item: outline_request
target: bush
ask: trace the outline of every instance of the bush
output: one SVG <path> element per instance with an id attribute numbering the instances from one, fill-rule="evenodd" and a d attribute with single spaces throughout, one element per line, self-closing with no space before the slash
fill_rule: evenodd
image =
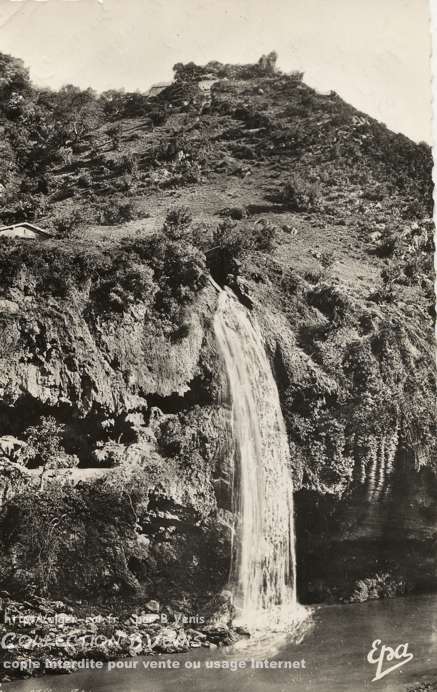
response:
<path id="1" fill-rule="evenodd" d="M 281 279 L 281 288 L 285 295 L 293 295 L 297 293 L 298 289 L 300 289 L 302 285 L 302 280 L 295 270 L 291 268 L 287 268 L 284 273 Z"/>
<path id="2" fill-rule="evenodd" d="M 247 250 L 249 246 L 248 241 L 236 224 L 227 218 L 214 229 L 210 248 L 207 252 L 208 265 L 213 276 L 218 282 L 222 284 L 228 281 L 228 275 L 237 275 L 239 270 L 240 259 Z"/>
<path id="3" fill-rule="evenodd" d="M 101 167 L 100 171 L 103 176 L 107 175 L 107 171 L 111 171 L 114 175 L 121 175 L 127 173 L 135 173 L 138 168 L 138 163 L 135 155 L 130 152 L 126 154 L 113 156 L 107 158 L 100 156 L 98 162 Z"/>
<path id="4" fill-rule="evenodd" d="M 405 580 L 401 577 L 396 578 L 388 573 L 377 574 L 373 577 L 366 578 L 358 581 L 350 598 L 350 602 L 364 602 L 368 600 L 391 598 L 396 596 L 405 594 Z"/>
<path id="5" fill-rule="evenodd" d="M 176 63 L 173 67 L 175 75 L 175 82 L 180 83 L 196 83 L 202 79 L 207 78 L 212 76 L 221 79 L 225 78 L 231 80 L 245 80 L 272 75 L 276 73 L 276 65 L 277 55 L 275 51 L 271 51 L 268 55 L 262 55 L 257 63 L 251 63 L 239 65 L 231 64 L 224 64 L 217 61 L 211 61 L 202 67 L 193 62 L 185 63 Z"/>
<path id="6" fill-rule="evenodd" d="M 113 125 L 107 130 L 107 134 L 110 138 L 114 149 L 118 149 L 120 145 L 122 132 L 122 127 L 120 123 Z"/>
<path id="7" fill-rule="evenodd" d="M 304 72 L 295 70 L 291 72 L 290 76 L 293 81 L 302 82 L 304 76 Z"/>
<path id="8" fill-rule="evenodd" d="M 248 108 L 245 106 L 240 106 L 235 109 L 234 113 L 234 117 L 239 120 L 242 120 L 248 128 L 252 129 L 263 128 L 267 128 L 271 127 L 271 120 L 268 114 Z"/>
<path id="9" fill-rule="evenodd" d="M 17 580 L 13 573 L 1 586 L 21 595 L 36 593 L 58 597 L 68 595 L 76 597 L 108 598 L 121 588 L 127 596 L 135 592 L 138 582 L 129 567 L 132 563 L 131 558 L 140 559 L 145 556 L 135 539 L 135 516 L 140 512 L 150 486 L 148 469 L 140 468 L 134 480 L 124 479 L 123 474 L 114 470 L 110 480 L 73 486 L 51 480 L 44 491 L 36 492 L 34 487 L 28 488 L 15 497 L 6 507 L 3 524 L 14 529 L 2 535 L 2 553 L 7 555 L 12 563 L 12 554 L 16 556 Z"/>
<path id="10" fill-rule="evenodd" d="M 243 207 L 227 207 L 220 211 L 220 216 L 234 220 L 234 221 L 241 220 L 247 217 L 247 210 Z"/>
<path id="11" fill-rule="evenodd" d="M 173 167 L 173 174 L 169 182 L 169 186 L 182 185 L 186 185 L 195 183 L 199 183 L 202 179 L 202 169 L 200 164 L 196 161 L 185 158 L 183 159 L 177 160 Z"/>
<path id="12" fill-rule="evenodd" d="M 159 126 L 165 124 L 165 123 L 167 119 L 167 114 L 165 110 L 164 109 L 160 109 L 158 110 L 153 110 L 150 114 L 149 116 L 154 127 L 155 126 Z"/>
<path id="13" fill-rule="evenodd" d="M 381 238 L 373 251 L 378 257 L 382 258 L 386 258 L 392 256 L 395 251 L 398 244 L 398 239 L 394 233 L 387 233 Z"/>
<path id="14" fill-rule="evenodd" d="M 171 240 L 179 240 L 188 235 L 189 229 L 192 222 L 192 214 L 189 208 L 185 206 L 179 206 L 168 211 L 163 227 L 163 231 L 167 238 Z"/>
<path id="15" fill-rule="evenodd" d="M 77 465 L 78 461 L 77 457 L 66 454 L 63 447 L 63 438 L 64 426 L 59 424 L 53 416 L 42 417 L 38 425 L 30 427 L 25 431 L 25 435 L 28 445 L 27 452 L 31 459 L 34 467 L 41 467 L 40 478 L 40 488 L 42 488 L 45 480 L 46 474 L 49 469 L 55 469 L 73 467 Z"/>
<path id="16" fill-rule="evenodd" d="M 314 210 L 317 206 L 319 195 L 319 189 L 316 184 L 308 182 L 295 174 L 285 183 L 279 195 L 279 201 L 283 203 L 289 210 L 298 212 Z"/>
<path id="17" fill-rule="evenodd" d="M 27 295 L 67 297 L 74 291 L 89 292 L 88 310 L 100 312 L 122 312 L 136 301 L 141 301 L 147 309 L 163 313 L 162 322 L 166 316 L 173 327 L 178 323 L 186 307 L 206 284 L 207 278 L 205 254 L 193 246 L 190 232 L 176 240 L 171 240 L 162 233 L 151 236 L 123 240 L 117 244 L 111 244 L 108 248 L 91 245 L 87 242 L 47 240 L 45 244 L 0 240 L 0 285 L 4 294 L 11 288 L 18 288 Z M 186 211 L 170 214 L 171 219 L 187 223 L 190 215 Z"/>
<path id="18" fill-rule="evenodd" d="M 319 269 L 310 269 L 312 270 L 307 270 L 304 274 L 304 279 L 309 283 L 313 285 L 315 285 L 319 283 L 322 278 L 322 271 Z"/>
<path id="19" fill-rule="evenodd" d="M 253 238 L 254 248 L 261 251 L 270 252 L 273 250 L 276 236 L 277 228 L 272 224 L 268 222 L 264 221 L 257 225 L 256 223 Z"/>
<path id="20" fill-rule="evenodd" d="M 120 173 L 124 173 L 135 174 L 138 169 L 138 164 L 136 156 L 129 152 L 123 155 L 120 160 L 118 170 Z"/>
<path id="21" fill-rule="evenodd" d="M 238 225 L 229 220 L 225 220 L 217 226 L 217 227 L 213 232 L 212 244 L 214 249 L 219 249 L 225 261 L 226 258 L 233 259 L 239 259 L 243 253 L 247 248 L 247 240 L 240 229 L 236 226 Z"/>
<path id="22" fill-rule="evenodd" d="M 331 322 L 337 325 L 341 324 L 349 314 L 353 315 L 353 305 L 348 297 L 339 287 L 327 283 L 323 283 L 311 289 L 307 293 L 307 298 L 308 304 L 316 308 Z"/>
<path id="23" fill-rule="evenodd" d="M 335 257 L 333 253 L 328 251 L 325 251 L 320 254 L 319 261 L 320 263 L 324 269 L 328 269 L 332 267 L 335 262 Z"/>
<path id="24" fill-rule="evenodd" d="M 115 225 L 128 222 L 136 218 L 137 217 L 134 204 L 129 200 L 125 198 L 116 200 L 108 201 L 98 206 L 97 211 L 97 221 L 99 224 L 110 225 Z"/>
<path id="25" fill-rule="evenodd" d="M 170 322 L 174 324 L 179 322 L 185 311 L 185 306 L 193 301 L 194 297 L 207 283 L 207 279 L 205 255 L 191 243 L 189 237 L 176 240 L 169 240 L 162 233 L 151 238 L 144 246 L 143 250 L 149 258 L 154 271 L 155 280 L 159 287 L 156 297 L 155 306 L 158 310 L 168 317 Z"/>
<path id="26" fill-rule="evenodd" d="M 32 221 L 45 214 L 47 210 L 47 201 L 44 195 L 25 193 L 15 196 L 15 194 L 1 210 L 0 215 L 2 224 L 9 224 L 18 223 L 22 221 Z"/>
<path id="27" fill-rule="evenodd" d="M 54 295 L 63 298 L 67 296 L 72 286 L 81 286 L 96 273 L 97 275 L 107 260 L 99 250 L 78 245 L 77 241 L 71 243 L 66 239 L 61 243 L 56 240 L 47 240 L 42 244 L 30 244 L 26 241 L 16 242 L 0 241 L 0 283 L 3 292 L 17 286 L 26 294 Z"/>
<path id="28" fill-rule="evenodd" d="M 91 298 L 96 304 L 99 310 L 113 312 L 124 312 L 134 301 L 141 301 L 149 305 L 153 303 L 153 300 L 158 288 L 154 282 L 152 269 L 134 257 L 128 257 L 123 253 L 115 253 L 113 260 L 106 273 L 91 291 Z"/>
<path id="29" fill-rule="evenodd" d="M 80 210 L 76 209 L 63 211 L 57 214 L 52 221 L 52 225 L 58 237 L 63 238 L 70 236 L 75 231 L 80 229 L 83 224 L 83 216 Z"/>
<path id="30" fill-rule="evenodd" d="M 91 174 L 87 171 L 85 172 L 80 174 L 78 178 L 78 185 L 81 187 L 85 188 L 89 188 L 92 184 L 92 178 Z"/>

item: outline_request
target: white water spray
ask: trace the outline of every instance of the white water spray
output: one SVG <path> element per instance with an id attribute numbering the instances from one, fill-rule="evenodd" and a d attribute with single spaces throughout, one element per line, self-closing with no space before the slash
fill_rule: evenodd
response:
<path id="1" fill-rule="evenodd" d="M 288 630 L 298 618 L 301 608 L 297 603 L 296 590 L 296 565 L 292 484 L 288 441 L 277 389 L 257 323 L 231 292 L 228 288 L 220 294 L 214 325 L 217 341 L 226 366 L 232 405 L 233 432 L 235 445 L 234 464 L 234 512 L 236 527 L 230 578 L 239 621 L 251 629 Z"/>

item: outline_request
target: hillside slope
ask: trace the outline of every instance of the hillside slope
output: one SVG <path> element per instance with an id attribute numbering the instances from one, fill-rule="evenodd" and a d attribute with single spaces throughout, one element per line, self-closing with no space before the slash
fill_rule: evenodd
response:
<path id="1" fill-rule="evenodd" d="M 24 76 L 18 101 L 13 91 L 3 95 L 3 222 L 32 218 L 58 234 L 54 239 L 33 245 L 0 239 L 2 350 L 0 432 L 26 443 L 27 466 L 44 477 L 40 503 L 32 503 L 26 474 L 12 481 L 5 461 L 3 585 L 18 591 L 36 587 L 55 594 L 61 588 L 95 597 L 168 597 L 178 592 L 216 591 L 225 585 L 229 558 L 229 413 L 224 377 L 211 330 L 217 292 L 207 281 L 208 274 L 232 288 L 260 322 L 279 389 L 291 447 L 296 494 L 301 598 L 310 600 L 366 597 L 356 584 L 364 578 L 378 595 L 435 587 L 435 395 L 431 152 L 426 145 L 414 143 L 343 102 L 336 94 L 320 95 L 303 83 L 301 74 L 283 75 L 256 65 L 239 68 L 213 63 L 206 67 L 177 66 L 175 82 L 153 99 L 74 92 L 51 94 L 34 90 Z M 30 520 L 41 529 L 61 513 L 73 535 L 58 531 L 49 574 L 40 564 L 26 530 Z M 79 480 L 101 465 L 107 470 L 103 485 Z M 75 580 L 64 571 L 72 555 L 85 557 Z M 61 470 L 75 465 L 71 490 Z M 92 552 L 84 545 L 92 526 Z M 96 524 L 95 505 L 105 509 Z M 118 488 L 117 513 L 110 514 Z M 50 432 L 52 446 L 42 444 Z M 18 522 L 19 506 L 27 508 Z"/>

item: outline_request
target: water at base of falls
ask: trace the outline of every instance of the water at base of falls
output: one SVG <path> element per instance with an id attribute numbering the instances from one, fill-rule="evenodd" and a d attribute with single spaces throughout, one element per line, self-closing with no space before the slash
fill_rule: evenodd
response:
<path id="1" fill-rule="evenodd" d="M 246 308 L 242 306 L 230 290 L 226 288 L 220 295 L 214 325 L 218 345 L 226 367 L 232 411 L 232 422 L 235 451 L 234 456 L 234 490 L 235 542 L 232 553 L 230 580 L 238 622 L 250 630 L 291 631 L 297 622 L 302 620 L 304 609 L 298 604 L 296 594 L 296 564 L 293 501 L 293 492 L 288 441 L 277 388 L 265 350 L 259 327 Z"/>

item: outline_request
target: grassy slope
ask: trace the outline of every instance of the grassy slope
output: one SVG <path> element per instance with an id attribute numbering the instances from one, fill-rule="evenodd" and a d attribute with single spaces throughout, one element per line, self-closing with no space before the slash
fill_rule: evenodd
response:
<path id="1" fill-rule="evenodd" d="M 128 181 L 129 188 L 126 194 L 135 205 L 139 219 L 117 226 L 106 227 L 91 222 L 86 231 L 89 238 L 102 236 L 114 239 L 137 232 L 151 232 L 160 229 L 168 207 L 185 204 L 190 207 L 196 222 L 203 222 L 211 226 L 217 224 L 220 211 L 227 207 L 253 207 L 248 218 L 239 223 L 249 233 L 258 219 L 267 219 L 278 227 L 275 259 L 283 266 L 293 266 L 298 272 L 319 268 L 317 253 L 335 253 L 333 274 L 353 292 L 361 296 L 373 287 L 385 261 L 368 253 L 372 246 L 371 232 L 394 224 L 400 232 L 410 220 L 401 217 L 410 192 L 402 189 L 396 180 L 399 166 L 393 155 L 393 164 L 386 170 L 375 152 L 384 143 L 387 158 L 400 147 L 413 148 L 406 138 L 389 133 L 384 127 L 345 104 L 337 96 L 320 96 L 303 84 L 277 77 L 228 83 L 225 92 L 215 94 L 212 108 L 205 113 L 191 112 L 173 112 L 164 125 L 153 128 L 147 117 L 121 120 L 121 144 L 116 152 L 106 134 L 109 124 L 95 134 L 93 155 L 98 152 L 103 159 L 118 159 L 126 155 L 136 159 L 137 172 Z M 69 165 L 53 171 L 58 181 L 64 180 L 75 196 L 52 205 L 49 216 L 71 206 L 87 209 L 96 200 L 111 200 L 117 192 L 122 175 L 108 171 L 99 174 L 95 158 L 86 150 Z M 287 211 L 267 199 L 287 178 L 291 172 L 314 182 L 321 187 L 321 202 L 317 211 L 302 213 Z M 165 168 L 171 172 L 176 162 L 162 158 L 162 151 L 169 141 L 175 141 L 190 161 L 198 158 L 202 173 L 200 182 L 165 187 L 155 181 Z M 368 199 L 366 193 L 379 186 L 383 180 L 386 188 L 379 201 Z M 92 181 L 89 189 L 81 189 L 76 182 L 82 173 L 89 173 Z M 249 111 L 246 122 L 234 116 L 237 108 Z M 424 187 L 423 177 L 412 175 L 413 184 Z M 264 127 L 255 127 L 259 113 L 265 118 Z M 176 102 L 172 111 L 180 111 Z"/>

